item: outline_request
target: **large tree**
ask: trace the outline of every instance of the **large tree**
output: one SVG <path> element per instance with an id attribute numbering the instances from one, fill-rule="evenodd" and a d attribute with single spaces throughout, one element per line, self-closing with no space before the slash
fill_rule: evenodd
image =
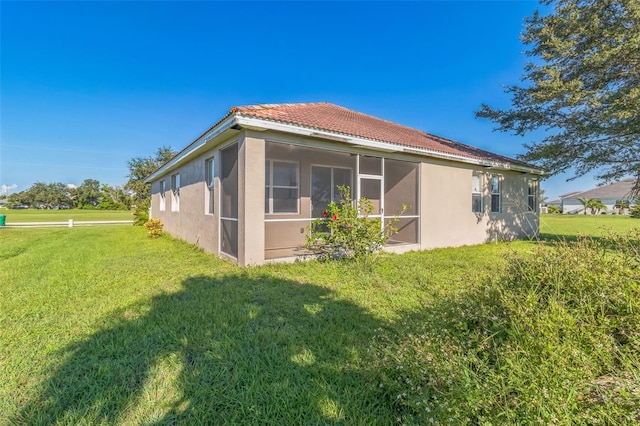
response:
<path id="1" fill-rule="evenodd" d="M 169 147 L 163 146 L 156 151 L 156 154 L 148 157 L 135 157 L 128 161 L 129 174 L 127 183 L 125 185 L 126 190 L 131 191 L 133 198 L 137 203 L 144 202 L 150 198 L 150 185 L 144 183 L 144 179 L 174 156 L 175 152 Z"/>
<path id="2" fill-rule="evenodd" d="M 82 184 L 73 190 L 71 192 L 75 206 L 79 208 L 88 207 L 97 207 L 102 198 L 99 181 L 94 179 L 85 179 Z"/>
<path id="3" fill-rule="evenodd" d="M 538 12 L 526 19 L 522 39 L 528 47 L 526 54 L 532 59 L 525 67 L 521 85 L 510 86 L 505 89 L 511 96 L 511 107 L 507 109 L 496 109 L 484 104 L 475 115 L 495 121 L 498 130 L 509 131 L 521 136 L 536 130 L 543 130 L 545 137 L 525 145 L 528 151 L 521 158 L 541 165 L 550 175 L 572 170 L 575 177 L 595 171 L 598 179 L 609 181 L 631 175 L 636 177 L 636 190 L 640 190 L 640 0 L 540 0 L 543 4 L 553 6 L 552 12 L 544 15 Z"/>

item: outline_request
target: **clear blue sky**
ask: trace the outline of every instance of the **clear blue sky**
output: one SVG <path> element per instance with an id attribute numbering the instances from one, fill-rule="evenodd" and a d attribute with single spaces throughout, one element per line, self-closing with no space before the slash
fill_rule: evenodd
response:
<path id="1" fill-rule="evenodd" d="M 506 108 L 509 100 L 502 90 L 503 85 L 518 83 L 526 59 L 519 38 L 524 19 L 539 6 L 536 1 L 452 2 L 322 2 L 4 2 L 0 2 L 1 28 L 1 109 L 0 184 L 16 193 L 39 181 L 78 184 L 89 177 L 115 186 L 126 183 L 128 159 L 152 155 L 161 145 L 180 150 L 225 114 L 231 106 L 262 103 L 326 101 L 512 157 L 524 151 L 523 143 L 534 139 L 493 132 L 493 123 L 473 117 L 482 102 Z M 589 177 L 565 184 L 566 175 L 542 183 L 550 199 L 575 189 L 588 189 L 596 183 Z"/>

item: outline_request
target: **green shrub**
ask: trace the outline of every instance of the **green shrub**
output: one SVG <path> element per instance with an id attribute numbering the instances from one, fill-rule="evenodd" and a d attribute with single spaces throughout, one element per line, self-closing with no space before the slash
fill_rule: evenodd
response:
<path id="1" fill-rule="evenodd" d="M 145 222 L 144 226 L 148 229 L 150 237 L 156 238 L 162 235 L 163 229 L 163 223 L 158 219 L 151 219 L 146 222 Z"/>
<path id="2" fill-rule="evenodd" d="M 134 222 L 133 223 L 134 226 L 143 226 L 149 219 L 149 215 L 150 201 L 148 200 L 139 201 L 139 202 L 136 206 L 133 211 Z"/>
<path id="3" fill-rule="evenodd" d="M 394 400 L 403 422 L 422 424 L 441 423 L 464 424 L 637 424 L 640 420 L 640 266 L 640 229 L 630 236 L 614 236 L 601 239 L 580 239 L 571 243 L 563 242 L 553 246 L 540 246 L 531 254 L 513 254 L 498 275 L 482 280 L 465 293 L 447 297 L 425 307 L 425 311 L 406 322 L 406 329 L 398 336 L 382 335 L 379 344 L 385 378 L 381 386 L 387 397 Z"/>
<path id="4" fill-rule="evenodd" d="M 382 250 L 386 241 L 398 230 L 392 226 L 399 220 L 397 218 L 390 220 L 383 226 L 380 218 L 370 218 L 374 208 L 370 200 L 362 197 L 355 207 L 351 199 L 350 188 L 345 186 L 339 186 L 341 198 L 340 203 L 331 202 L 323 213 L 323 218 L 314 220 L 311 225 L 307 239 L 306 248 L 324 260 L 345 258 L 366 259 L 372 254 Z"/>
<path id="5" fill-rule="evenodd" d="M 630 215 L 633 219 L 634 218 L 640 219 L 640 200 L 637 200 L 636 203 L 635 207 L 633 207 L 630 211 Z"/>
<path id="6" fill-rule="evenodd" d="M 547 213 L 554 214 L 561 213 L 562 209 L 560 207 L 556 206 L 549 206 L 547 211 L 549 212 Z"/>

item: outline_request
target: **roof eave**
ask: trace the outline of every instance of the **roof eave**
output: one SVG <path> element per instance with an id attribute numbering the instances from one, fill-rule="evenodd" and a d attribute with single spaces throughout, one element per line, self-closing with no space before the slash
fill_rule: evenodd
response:
<path id="1" fill-rule="evenodd" d="M 163 175 L 168 171 L 174 168 L 186 159 L 190 158 L 200 151 L 210 141 L 236 125 L 235 114 L 230 114 L 227 118 L 222 120 L 216 125 L 212 127 L 204 133 L 193 142 L 162 166 L 155 171 L 144 180 L 145 183 L 150 183 L 158 177 Z"/>

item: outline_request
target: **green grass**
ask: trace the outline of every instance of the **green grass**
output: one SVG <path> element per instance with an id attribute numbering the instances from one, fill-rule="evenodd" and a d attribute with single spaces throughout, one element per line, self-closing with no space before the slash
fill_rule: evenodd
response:
<path id="1" fill-rule="evenodd" d="M 545 214 L 540 216 L 540 229 L 541 237 L 554 239 L 559 238 L 574 238 L 579 235 L 598 237 L 603 236 L 612 231 L 622 233 L 626 233 L 633 229 L 640 227 L 640 220 L 632 218 L 627 215 L 573 215 Z"/>
<path id="2" fill-rule="evenodd" d="M 133 218 L 131 211 L 88 210 L 73 209 L 67 210 L 51 210 L 29 209 L 20 210 L 6 209 L 0 209 L 0 215 L 6 215 L 6 224 L 32 222 L 65 222 L 72 218 L 75 221 L 90 221 L 113 220 L 132 220 Z"/>
<path id="3" fill-rule="evenodd" d="M 367 268 L 343 262 L 278 264 L 242 269 L 170 237 L 148 238 L 144 228 L 98 226 L 89 228 L 31 229 L 0 229 L 0 424 L 361 424 L 394 424 L 414 418 L 407 411 L 406 401 L 398 397 L 397 359 L 388 355 L 415 344 L 411 337 L 426 331 L 437 337 L 444 326 L 453 333 L 451 342 L 468 338 L 458 321 L 446 323 L 447 313 L 460 307 L 459 301 L 472 295 L 475 287 L 502 269 L 513 254 L 534 251 L 537 242 L 524 241 L 384 256 Z M 576 223 L 553 217 L 544 226 L 568 236 Z M 456 410 L 474 412 L 462 399 Z M 492 423 L 507 422 L 496 414 Z M 447 422 L 446 412 L 435 420 Z M 442 360 L 435 349 L 430 356 Z M 567 416 L 560 423 L 571 423 Z"/>

